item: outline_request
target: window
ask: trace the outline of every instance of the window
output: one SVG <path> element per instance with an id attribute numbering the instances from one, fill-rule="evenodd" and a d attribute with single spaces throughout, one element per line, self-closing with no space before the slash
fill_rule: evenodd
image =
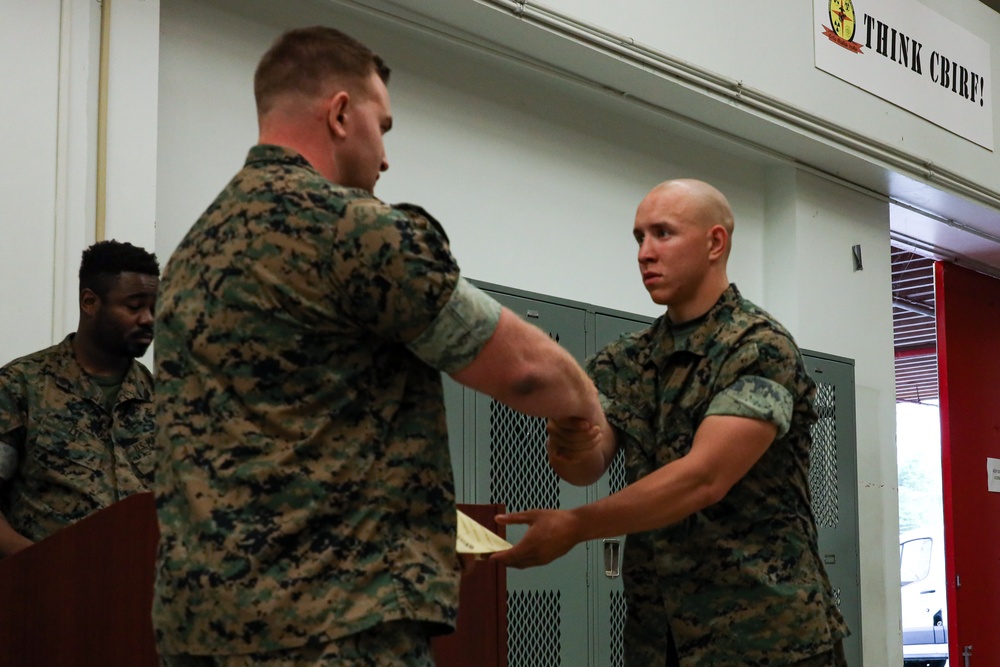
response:
<path id="1" fill-rule="evenodd" d="M 928 575 L 931 563 L 932 538 L 920 538 L 907 541 L 900 544 L 900 561 L 901 585 L 905 586 L 916 581 L 923 579 Z"/>

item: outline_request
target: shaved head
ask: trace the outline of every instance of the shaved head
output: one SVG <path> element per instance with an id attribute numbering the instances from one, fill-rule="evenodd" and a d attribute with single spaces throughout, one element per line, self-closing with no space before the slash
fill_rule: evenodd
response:
<path id="1" fill-rule="evenodd" d="M 703 181 L 685 178 L 665 181 L 654 187 L 647 196 L 647 199 L 664 196 L 669 197 L 683 197 L 689 210 L 689 220 L 697 223 L 706 230 L 715 225 L 722 225 L 730 239 L 734 230 L 734 216 L 728 200 L 718 189 Z"/>
<path id="2" fill-rule="evenodd" d="M 633 234 L 639 246 L 638 259 L 644 285 L 655 303 L 668 306 L 668 316 L 675 322 L 687 321 L 707 312 L 729 285 L 726 268 L 730 252 L 734 218 L 730 205 L 722 193 L 707 183 L 692 179 L 676 179 L 661 183 L 653 188 L 641 202 L 636 212 Z"/>

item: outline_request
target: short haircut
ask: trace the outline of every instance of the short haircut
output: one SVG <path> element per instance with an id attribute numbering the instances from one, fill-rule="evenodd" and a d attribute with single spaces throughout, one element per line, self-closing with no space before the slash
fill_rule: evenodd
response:
<path id="1" fill-rule="evenodd" d="M 95 243 L 83 252 L 79 275 L 79 290 L 89 289 L 103 299 L 121 273 L 131 272 L 159 277 L 160 269 L 156 255 L 127 242 L 119 242 L 114 239 Z"/>
<path id="2" fill-rule="evenodd" d="M 280 36 L 263 56 L 257 67 L 254 77 L 254 92 L 259 116 L 263 116 L 271 110 L 279 97 L 292 94 L 314 97 L 320 94 L 324 86 L 334 79 L 363 81 L 376 72 L 384 83 L 388 83 L 390 71 L 382 59 L 359 41 L 335 29 L 323 26 L 292 29 Z"/>

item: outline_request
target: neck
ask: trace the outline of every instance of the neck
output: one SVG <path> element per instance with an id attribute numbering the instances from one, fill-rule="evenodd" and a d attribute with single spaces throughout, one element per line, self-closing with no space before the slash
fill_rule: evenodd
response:
<path id="1" fill-rule="evenodd" d="M 313 122 L 305 122 L 300 118 L 288 118 L 276 113 L 260 121 L 260 128 L 258 143 L 281 146 L 295 151 L 304 157 L 310 165 L 329 181 L 336 183 L 338 174 L 327 126 L 317 119 Z"/>
<path id="2" fill-rule="evenodd" d="M 716 303 L 729 286 L 729 282 L 726 273 L 715 274 L 703 281 L 695 293 L 689 298 L 680 303 L 667 304 L 668 308 L 667 315 L 672 323 L 684 323 L 698 318 L 706 314 Z"/>
<path id="3" fill-rule="evenodd" d="M 71 342 L 75 359 L 85 372 L 93 376 L 114 377 L 119 377 L 124 375 L 132 362 L 131 358 L 110 353 L 97 346 L 89 336 L 79 329 Z"/>

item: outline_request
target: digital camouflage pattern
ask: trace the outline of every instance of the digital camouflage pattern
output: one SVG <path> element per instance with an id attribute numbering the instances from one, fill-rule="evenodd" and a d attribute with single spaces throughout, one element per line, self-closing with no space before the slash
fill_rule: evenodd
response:
<path id="1" fill-rule="evenodd" d="M 732 284 L 705 317 L 677 328 L 663 315 L 646 330 L 618 339 L 587 363 L 624 456 L 628 484 L 689 453 L 695 431 L 706 416 L 717 414 L 763 419 L 777 425 L 779 435 L 763 456 L 721 501 L 667 528 L 630 535 L 622 563 L 628 611 L 624 641 L 627 667 L 663 667 L 666 663 L 666 627 L 672 631 L 681 665 L 774 666 L 791 664 L 828 651 L 847 632 L 819 554 L 808 481 L 810 428 L 817 418 L 812 406 L 816 390 L 791 335 L 765 312 L 743 298 Z"/>
<path id="2" fill-rule="evenodd" d="M 271 652 L 261 652 L 231 656 L 161 656 L 162 667 L 275 667 L 379 667 L 433 667 L 434 663 L 430 641 L 417 621 L 396 621 L 373 627 L 361 632 L 320 645 L 311 645 Z"/>
<path id="3" fill-rule="evenodd" d="M 275 650 L 337 639 L 389 621 L 409 619 L 451 627 L 456 619 L 459 570 L 455 547 L 455 505 L 440 372 L 462 369 L 478 354 L 498 323 L 500 306 L 462 279 L 441 227 L 418 207 L 386 205 L 367 192 L 330 184 L 297 153 L 275 146 L 255 146 L 239 172 L 187 234 L 165 268 L 159 291 L 156 330 L 158 444 L 162 453 L 155 484 L 161 533 L 153 616 L 161 654 L 233 654 Z"/>
<path id="4" fill-rule="evenodd" d="M 17 451 L 17 468 L 9 482 L 0 482 L 0 508 L 14 530 L 35 542 L 129 495 L 150 490 L 156 458 L 153 449 L 154 422 L 153 381 L 148 369 L 134 360 L 122 384 L 112 413 L 107 412 L 102 388 L 89 377 L 74 359 L 70 335 L 57 345 L 10 362 L 0 370 L 0 441 Z"/>

